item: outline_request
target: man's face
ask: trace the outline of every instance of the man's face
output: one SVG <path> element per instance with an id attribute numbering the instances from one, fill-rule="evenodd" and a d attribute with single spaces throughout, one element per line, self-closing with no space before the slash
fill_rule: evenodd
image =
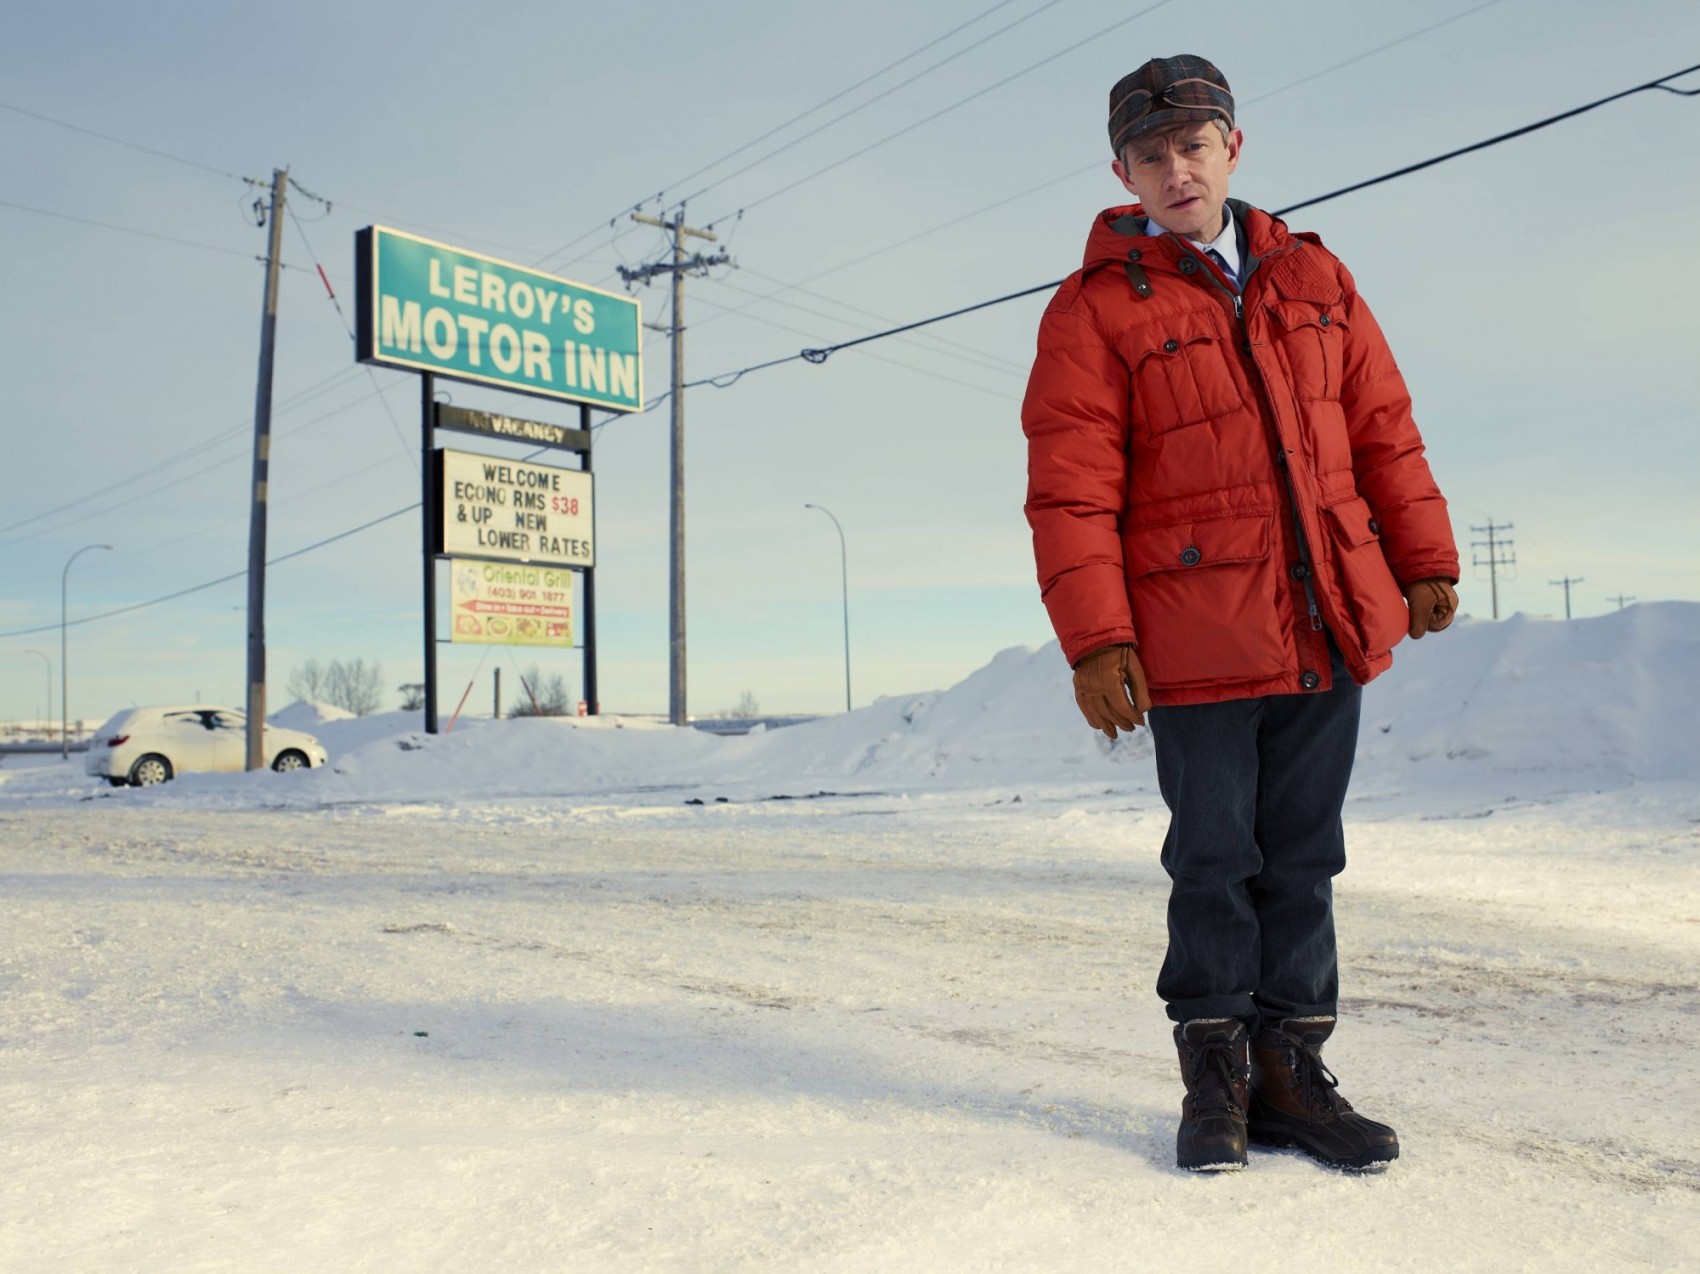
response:
<path id="1" fill-rule="evenodd" d="M 1222 211 L 1228 194 L 1229 176 L 1237 166 L 1242 140 L 1241 131 L 1234 129 L 1226 139 L 1217 124 L 1206 122 L 1175 127 L 1132 140 L 1123 147 L 1122 157 L 1111 164 L 1116 177 L 1164 229 L 1204 241 L 1212 239 L 1222 230 Z"/>

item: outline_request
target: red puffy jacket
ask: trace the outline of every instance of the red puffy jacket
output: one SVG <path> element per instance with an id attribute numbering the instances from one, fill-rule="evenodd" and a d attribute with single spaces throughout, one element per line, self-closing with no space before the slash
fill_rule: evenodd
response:
<path id="1" fill-rule="evenodd" d="M 1458 559 L 1445 503 L 1428 468 L 1403 379 L 1349 272 L 1312 234 L 1290 234 L 1281 220 L 1232 200 L 1249 271 L 1243 292 L 1192 243 L 1172 234 L 1149 237 L 1139 206 L 1109 208 L 1093 224 L 1083 268 L 1064 282 L 1045 312 L 1022 414 L 1029 450 L 1028 516 L 1043 598 L 1069 663 L 1112 643 L 1136 644 L 1154 704 L 1171 705 L 1327 689 L 1331 682 L 1325 630 L 1332 632 L 1357 683 L 1383 672 L 1409 621 L 1401 586 L 1423 579 L 1458 579 Z"/>

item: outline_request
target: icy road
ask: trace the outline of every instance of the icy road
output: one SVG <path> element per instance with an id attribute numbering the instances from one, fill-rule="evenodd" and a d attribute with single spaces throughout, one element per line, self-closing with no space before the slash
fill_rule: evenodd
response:
<path id="1" fill-rule="evenodd" d="M 1345 1000 L 1330 1059 L 1354 1103 L 1400 1129 L 1404 1156 L 1383 1176 L 1339 1176 L 1289 1152 L 1257 1152 L 1245 1174 L 1201 1179 L 1172 1167 L 1180 1088 L 1166 1023 L 1150 989 L 1163 945 L 1162 811 L 1145 765 L 1120 782 L 772 800 L 674 792 L 622 798 L 216 810 L 103 797 L 0 801 L 0 1094 L 4 1115 L 0 1267 L 9 1270 L 1164 1270 L 1194 1267 L 1200 1252 L 1279 1253 L 1303 1270 L 1590 1270 L 1700 1268 L 1700 991 L 1700 794 L 1678 782 L 1530 802 L 1389 796 L 1349 807 L 1352 865 L 1338 888 Z"/>

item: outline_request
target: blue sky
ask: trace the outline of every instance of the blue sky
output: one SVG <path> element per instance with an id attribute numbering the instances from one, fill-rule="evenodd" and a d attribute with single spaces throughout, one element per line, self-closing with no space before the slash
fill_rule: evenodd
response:
<path id="1" fill-rule="evenodd" d="M 1121 198 L 1102 129 L 1108 85 L 1151 54 L 1203 52 L 1230 77 L 1248 141 L 1234 194 L 1276 208 L 1700 62 L 1700 10 L 1690 3 L 1217 4 L 1034 0 L 899 3 L 580 6 L 522 2 L 467 8 L 441 4 L 38 5 L 8 22 L 0 101 L 178 157 L 173 161 L 0 109 L 0 219 L 8 248 L 0 321 L 7 400 L 0 530 L 0 631 L 58 623 L 60 569 L 81 544 L 113 543 L 72 568 L 71 616 L 121 607 L 242 569 L 264 235 L 246 215 L 256 179 L 282 163 L 332 210 L 299 199 L 284 241 L 270 547 L 283 554 L 417 499 L 418 389 L 411 375 L 362 369 L 311 265 L 321 259 L 351 312 L 353 232 L 378 221 L 601 285 L 664 249 L 661 233 L 622 218 L 640 198 L 690 196 L 690 223 L 716 222 L 738 265 L 687 285 L 688 372 L 706 376 L 1060 277 L 1076 265 L 1090 217 Z M 1577 613 L 1610 610 L 1614 593 L 1647 600 L 1700 597 L 1694 241 L 1700 100 L 1648 92 L 1507 145 L 1294 216 L 1348 262 L 1399 356 L 1462 544 L 1488 519 L 1514 523 L 1518 570 L 1501 585 L 1502 612 L 1562 613 L 1556 577 L 1578 575 Z M 691 709 L 712 713 L 751 691 L 767 710 L 830 711 L 843 702 L 837 537 L 810 502 L 833 509 L 848 533 L 856 701 L 954 682 L 1005 646 L 1049 641 L 1021 513 L 1025 458 L 1017 414 L 1042 295 L 858 350 L 690 392 L 687 409 Z M 603 428 L 597 458 L 603 706 L 662 711 L 667 695 L 667 416 L 665 408 Z M 273 569 L 268 578 L 272 703 L 293 666 L 310 657 L 380 659 L 389 685 L 418 678 L 418 521 L 405 516 Z M 241 700 L 245 591 L 239 579 L 174 602 L 72 629 L 72 715 L 97 718 L 132 702 Z M 40 650 L 59 662 L 57 631 L 0 640 L 0 719 L 37 715 L 44 693 Z M 489 671 L 533 656 L 444 647 L 443 696 L 487 708 Z M 572 424 L 572 409 L 455 384 L 454 402 Z M 963 30 L 723 164 L 681 179 L 964 23 Z M 1488 582 L 1466 573 L 1464 610 L 1487 615 Z M 535 660 L 578 686 L 578 655 L 544 654 Z M 645 382 L 665 387 L 666 343 L 651 340 Z M 663 289 L 648 288 L 644 317 L 665 320 Z"/>

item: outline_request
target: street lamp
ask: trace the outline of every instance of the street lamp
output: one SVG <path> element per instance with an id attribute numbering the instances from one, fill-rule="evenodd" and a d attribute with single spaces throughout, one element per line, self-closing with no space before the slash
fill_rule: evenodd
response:
<path id="1" fill-rule="evenodd" d="M 68 672 L 66 631 L 67 627 L 67 600 L 68 572 L 73 562 L 86 551 L 98 550 L 111 551 L 112 545 L 96 544 L 82 547 L 72 554 L 62 573 L 61 669 L 62 705 L 62 759 L 68 759 Z"/>
<path id="2" fill-rule="evenodd" d="M 841 544 L 841 575 L 843 600 L 846 695 L 846 712 L 851 711 L 851 673 L 848 613 L 847 570 L 847 549 L 843 529 L 836 516 L 823 506 L 808 503 L 803 506 L 807 509 L 815 509 L 824 513 L 831 519 L 838 532 Z"/>
<path id="3" fill-rule="evenodd" d="M 44 700 L 43 710 L 50 727 L 51 715 L 51 659 L 43 652 L 31 649 L 23 652 L 41 657 L 44 661 L 46 680 L 46 692 Z M 50 742 L 50 732 L 47 737 Z"/>

